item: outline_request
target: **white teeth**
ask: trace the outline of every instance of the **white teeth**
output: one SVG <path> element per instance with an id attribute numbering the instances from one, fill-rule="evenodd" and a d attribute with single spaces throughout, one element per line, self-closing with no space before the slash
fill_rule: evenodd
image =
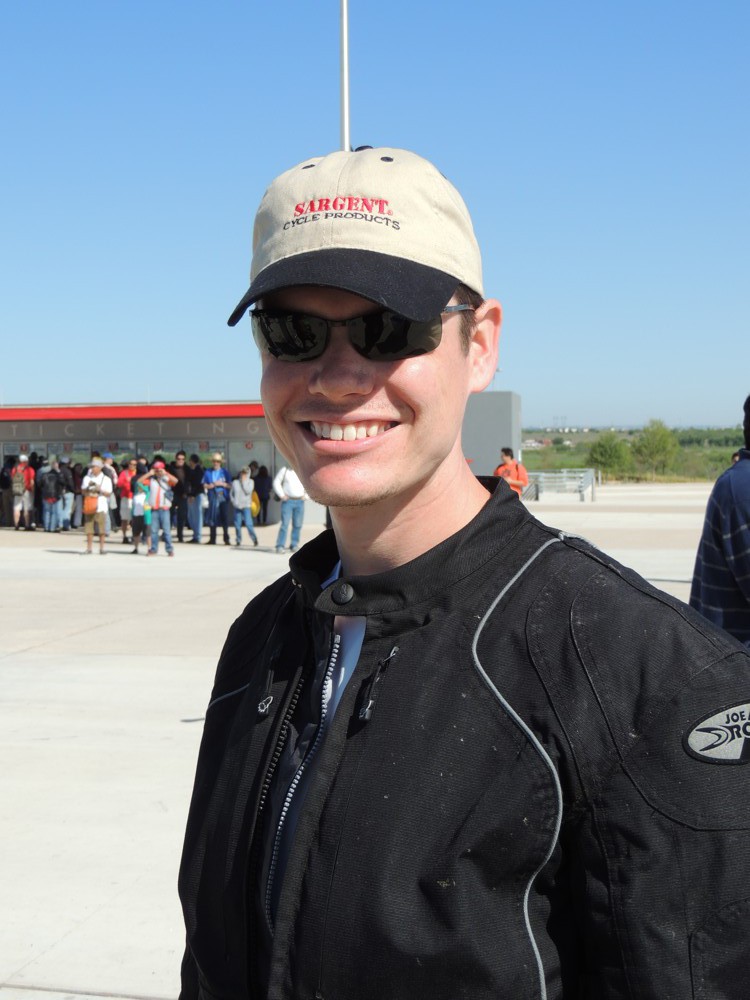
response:
<path id="1" fill-rule="evenodd" d="M 311 431 L 319 438 L 328 439 L 335 441 L 347 441 L 362 440 L 369 437 L 374 437 L 384 433 L 392 425 L 383 423 L 334 424 L 310 422 Z"/>

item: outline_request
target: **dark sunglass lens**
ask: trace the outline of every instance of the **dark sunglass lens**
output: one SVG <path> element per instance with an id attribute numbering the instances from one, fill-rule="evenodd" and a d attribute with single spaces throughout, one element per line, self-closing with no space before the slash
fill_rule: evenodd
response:
<path id="1" fill-rule="evenodd" d="M 297 313 L 285 314 L 267 313 L 259 310 L 251 315 L 253 335 L 258 346 L 280 360 L 289 361 L 301 361 L 314 358 L 322 354 L 327 343 L 327 323 L 319 318 Z"/>
<path id="2" fill-rule="evenodd" d="M 360 318 L 351 332 L 352 342 L 359 353 L 372 360 L 396 360 L 420 355 L 432 351 L 439 345 L 442 332 L 442 323 L 439 317 L 435 320 L 426 322 L 411 321 L 393 312 L 385 311 Z"/>

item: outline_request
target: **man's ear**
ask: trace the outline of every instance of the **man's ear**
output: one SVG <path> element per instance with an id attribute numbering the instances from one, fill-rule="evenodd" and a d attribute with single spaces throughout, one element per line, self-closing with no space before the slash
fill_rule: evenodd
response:
<path id="1" fill-rule="evenodd" d="M 502 318 L 502 307 L 496 299 L 488 299 L 475 311 L 475 326 L 472 334 L 468 353 L 471 363 L 470 392 L 480 392 L 489 385 L 497 370 L 500 330 Z"/>

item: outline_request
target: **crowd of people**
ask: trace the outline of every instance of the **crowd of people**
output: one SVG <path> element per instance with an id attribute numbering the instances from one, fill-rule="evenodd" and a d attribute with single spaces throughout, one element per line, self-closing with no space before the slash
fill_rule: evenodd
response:
<path id="1" fill-rule="evenodd" d="M 159 453 L 149 461 L 144 454 L 130 457 L 118 464 L 111 452 L 93 452 L 87 467 L 81 462 L 72 463 L 67 456 L 43 456 L 32 453 L 7 458 L 0 473 L 0 525 L 26 531 L 64 532 L 84 528 L 87 554 L 93 551 L 94 536 L 99 536 L 99 552 L 104 552 L 104 539 L 121 534 L 122 544 L 132 545 L 133 555 L 142 550 L 155 556 L 163 539 L 169 557 L 174 554 L 173 533 L 179 543 L 201 544 L 208 533 L 207 544 L 216 544 L 220 534 L 225 545 L 231 545 L 230 528 L 235 527 L 234 545 L 241 546 L 243 524 L 254 547 L 259 545 L 255 527 L 266 524 L 273 483 L 267 468 L 253 461 L 232 478 L 221 453 L 213 453 L 209 468 L 204 468 L 200 456 L 180 451 L 170 463 Z"/>

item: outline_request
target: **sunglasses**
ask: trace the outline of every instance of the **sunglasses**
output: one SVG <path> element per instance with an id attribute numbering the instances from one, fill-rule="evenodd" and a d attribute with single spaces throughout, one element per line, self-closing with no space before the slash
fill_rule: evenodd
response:
<path id="1" fill-rule="evenodd" d="M 321 356 L 329 344 L 331 328 L 345 327 L 352 347 L 362 356 L 370 360 L 388 362 L 421 355 L 435 350 L 440 343 L 442 335 L 442 315 L 474 310 L 471 305 L 449 305 L 444 308 L 440 316 L 428 321 L 412 321 L 392 311 L 386 310 L 344 320 L 329 320 L 304 313 L 257 309 L 250 313 L 254 340 L 259 349 L 282 361 L 289 362 L 307 361 Z"/>

